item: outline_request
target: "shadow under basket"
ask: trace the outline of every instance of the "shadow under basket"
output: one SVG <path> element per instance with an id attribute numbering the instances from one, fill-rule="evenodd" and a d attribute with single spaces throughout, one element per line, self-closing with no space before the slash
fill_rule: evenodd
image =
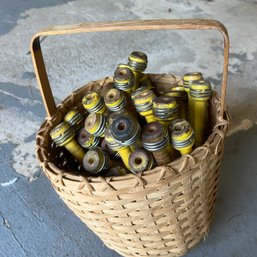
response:
<path id="1" fill-rule="evenodd" d="M 179 256 L 184 254 L 200 240 L 207 235 L 212 217 L 218 183 L 221 159 L 224 146 L 224 138 L 228 128 L 229 120 L 227 112 L 223 119 L 220 115 L 220 100 L 215 92 L 210 102 L 210 117 L 211 133 L 203 146 L 197 148 L 189 155 L 185 155 L 164 166 L 160 166 L 145 172 L 140 176 L 131 174 L 117 177 L 86 177 L 79 174 L 79 166 L 74 159 L 64 148 L 56 147 L 50 138 L 50 130 L 61 122 L 64 115 L 72 108 L 82 109 L 81 99 L 86 92 L 94 91 L 103 94 L 112 84 L 112 78 L 108 77 L 88 84 L 73 93 L 61 103 L 55 116 L 50 119 L 46 119 L 38 132 L 36 141 L 37 147 L 37 156 L 45 173 L 52 183 L 53 187 L 72 211 L 95 233 L 99 236 L 106 246 L 125 256 Z M 151 80 L 155 86 L 154 78 L 159 81 L 160 75 L 152 75 Z"/>
<path id="2" fill-rule="evenodd" d="M 207 235 L 209 230 L 216 198 L 221 162 L 224 146 L 224 141 L 229 125 L 229 116 L 225 108 L 229 41 L 225 27 L 217 21 L 209 20 L 155 20 L 153 21 L 129 21 L 80 24 L 72 26 L 56 27 L 41 31 L 33 37 L 31 45 L 31 52 L 37 78 L 48 116 L 40 127 L 36 139 L 36 155 L 44 172 L 51 182 L 56 191 L 67 205 L 104 243 L 108 247 L 125 256 L 153 256 L 179 256 L 183 255 Z M 64 115 L 72 108 L 83 110 L 81 100 L 84 94 L 91 91 L 95 91 L 102 94 L 112 86 L 112 76 L 107 78 L 92 82 L 75 91 L 56 107 L 48 79 L 40 46 L 40 37 L 45 36 L 86 32 L 99 32 L 129 30 L 158 30 L 161 29 L 216 29 L 222 33 L 224 40 L 224 60 L 221 99 L 214 93 L 210 101 L 209 112 L 210 133 L 204 144 L 196 149 L 189 155 L 185 155 L 164 166 L 160 166 L 139 175 L 130 174 L 116 177 L 87 177 L 82 175 L 78 165 L 64 148 L 55 147 L 50 137 L 50 131 L 62 121 Z M 175 79 L 172 75 L 151 74 L 150 78 L 154 86 L 158 87 L 163 80 Z"/>

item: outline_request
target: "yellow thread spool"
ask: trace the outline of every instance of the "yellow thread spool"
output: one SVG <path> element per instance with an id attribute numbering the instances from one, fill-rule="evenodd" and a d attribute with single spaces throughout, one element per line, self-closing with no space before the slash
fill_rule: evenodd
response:
<path id="1" fill-rule="evenodd" d="M 189 95 L 190 90 L 190 86 L 192 82 L 202 80 L 203 78 L 202 73 L 200 72 L 191 72 L 184 74 L 183 79 L 183 85 L 185 89 L 185 90 Z"/>
<path id="2" fill-rule="evenodd" d="M 82 102 L 84 107 L 88 112 L 93 113 L 105 114 L 107 110 L 107 109 L 104 103 L 103 99 L 98 93 L 94 92 L 89 92 L 91 93 L 88 93 L 83 97 Z"/>
<path id="3" fill-rule="evenodd" d="M 126 97 L 123 92 L 118 89 L 114 88 L 113 88 L 109 90 L 108 90 L 105 95 L 104 98 L 105 104 L 109 110 L 115 112 L 119 111 L 125 107 L 127 103 L 127 101 Z"/>
<path id="4" fill-rule="evenodd" d="M 135 77 L 133 73 L 128 65 L 124 65 L 120 64 L 116 70 L 114 74 L 114 79 L 113 77 L 114 85 L 114 86 L 120 90 L 125 92 L 126 94 L 130 95 L 132 91 L 136 89 Z"/>
<path id="5" fill-rule="evenodd" d="M 122 145 L 130 147 L 133 152 L 136 148 L 143 146 L 142 145 L 140 139 L 141 133 L 141 129 L 139 124 L 133 117 L 126 115 L 124 115 L 119 117 L 115 118 L 110 126 L 111 132 L 115 140 Z"/>
<path id="6" fill-rule="evenodd" d="M 156 121 L 158 120 L 154 117 L 153 112 L 152 105 L 153 107 L 153 100 L 156 96 L 152 90 L 146 90 L 141 93 L 137 94 L 133 99 L 134 105 L 137 111 L 141 116 L 145 117 L 147 123 L 148 123 Z"/>
<path id="7" fill-rule="evenodd" d="M 117 68 L 122 68 L 120 69 L 125 68 L 127 68 L 132 71 L 130 66 L 128 64 L 120 63 L 119 63 Z"/>
<path id="8" fill-rule="evenodd" d="M 86 118 L 85 123 L 85 127 L 84 127 L 86 131 L 90 134 L 95 136 L 96 137 L 104 137 L 104 132 L 106 125 L 106 118 L 104 115 L 97 113 L 92 113 Z"/>
<path id="9" fill-rule="evenodd" d="M 196 146 L 197 147 L 203 144 L 204 142 L 207 128 L 208 116 L 208 109 L 209 99 L 211 98 L 212 94 L 212 89 L 211 85 L 209 81 L 201 80 L 200 81 L 196 81 L 191 84 L 190 90 L 190 94 L 192 101 L 192 123 L 191 123 L 195 132 L 195 136 Z"/>
<path id="10" fill-rule="evenodd" d="M 100 140 L 100 137 L 96 137 L 87 132 L 83 127 L 79 132 L 77 138 L 77 139 L 80 145 L 84 148 L 89 149 L 95 147 L 99 144 Z"/>
<path id="11" fill-rule="evenodd" d="M 187 119 L 187 107 L 188 97 L 184 87 L 182 85 L 179 85 L 172 87 L 170 92 L 165 93 L 164 95 L 173 97 L 176 99 L 178 106 L 178 114 L 179 118 L 186 119 Z"/>
<path id="12" fill-rule="evenodd" d="M 147 66 L 147 55 L 145 53 L 138 51 L 133 51 L 129 56 L 128 61 L 128 65 L 134 70 L 138 72 L 144 72 Z"/>
<path id="13" fill-rule="evenodd" d="M 68 112 L 64 117 L 64 121 L 68 123 L 69 125 L 74 127 L 75 131 L 76 134 L 83 126 L 84 119 L 83 115 L 78 111 L 76 110 L 72 110 Z"/>
<path id="14" fill-rule="evenodd" d="M 181 155 L 188 154 L 192 153 L 194 142 L 195 144 L 195 134 L 190 124 L 190 123 L 183 119 L 177 119 L 173 121 L 172 122 L 169 127 L 170 137 L 171 135 L 172 146 L 179 151 L 180 151 Z"/>
<path id="15" fill-rule="evenodd" d="M 79 163 L 82 163 L 83 161 L 83 156 L 84 158 L 85 152 L 84 151 L 76 141 L 75 138 L 74 140 L 75 134 L 73 128 L 69 126 L 69 124 L 65 122 L 63 122 L 51 130 L 50 135 L 52 139 L 56 144 L 60 146 L 64 146 L 74 157 Z"/>
<path id="16" fill-rule="evenodd" d="M 131 93 L 131 98 L 134 103 L 134 99 L 139 95 L 143 93 L 145 93 L 149 91 L 150 90 L 152 89 L 148 86 L 143 86 L 141 87 L 140 87 Z"/>
<path id="17" fill-rule="evenodd" d="M 130 147 L 125 146 L 121 146 L 118 150 L 117 148 L 117 151 L 119 154 L 123 162 L 127 169 L 130 169 L 129 162 L 129 157 L 132 151 L 131 151 Z"/>
<path id="18" fill-rule="evenodd" d="M 101 149 L 99 147 L 95 147 L 95 148 L 90 149 L 85 155 L 83 159 L 83 165 L 84 169 L 90 173 L 90 174 L 100 176 L 98 175 L 102 175 L 107 172 L 110 167 L 111 163 L 110 159 L 107 153 L 106 153 Z"/>
<path id="19" fill-rule="evenodd" d="M 174 97 L 168 96 L 166 96 L 162 95 L 164 96 L 159 96 L 154 99 L 153 102 L 153 114 L 154 116 L 158 121 L 159 122 L 166 127 L 171 123 L 171 121 L 177 118 L 178 118 L 178 106 L 176 101 Z"/>
<path id="20" fill-rule="evenodd" d="M 130 170 L 129 161 L 129 157 L 131 153 L 131 148 L 127 146 L 123 146 L 115 140 L 111 132 L 109 127 L 107 127 L 105 131 L 105 140 L 106 140 L 109 147 L 111 149 L 118 152 L 125 166 L 128 170 Z"/>
<path id="21" fill-rule="evenodd" d="M 137 51 L 133 51 L 129 56 L 128 60 L 128 64 L 131 68 L 131 69 L 134 74 L 136 82 L 137 88 L 139 84 L 142 72 L 144 72 L 147 66 L 147 55 L 142 52 Z"/>
<path id="22" fill-rule="evenodd" d="M 192 82 L 202 80 L 203 78 L 202 73 L 200 72 L 192 72 L 184 74 L 183 79 L 183 85 L 185 90 L 188 95 L 188 119 L 191 124 L 192 124 L 192 115 L 193 117 L 192 110 L 192 106 L 190 92 L 190 84 L 191 86 Z"/>
<path id="23" fill-rule="evenodd" d="M 167 130 L 163 125 L 158 122 L 151 122 L 153 123 L 146 124 L 143 128 L 142 135 L 142 139 L 143 147 L 147 150 L 153 153 L 154 158 L 158 166 L 164 165 L 171 162 L 174 157 L 171 157 L 171 153 L 169 153 L 170 149 L 172 149 L 169 142 L 169 136 L 167 132 Z"/>
<path id="24" fill-rule="evenodd" d="M 147 150 L 141 149 L 137 149 L 130 155 L 129 159 L 129 163 L 132 172 L 137 174 L 137 173 L 149 170 L 154 167 L 154 161 L 153 157 L 150 152 L 145 151 Z"/>

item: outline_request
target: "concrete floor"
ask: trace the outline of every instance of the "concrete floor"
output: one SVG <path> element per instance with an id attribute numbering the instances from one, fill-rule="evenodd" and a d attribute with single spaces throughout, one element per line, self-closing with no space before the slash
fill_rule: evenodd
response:
<path id="1" fill-rule="evenodd" d="M 156 1 L 152 0 L 146 1 L 77 0 L 73 1 L 49 0 L 44 1 L 22 0 L 0 0 L 0 7 L 0 149 L 0 257 L 23 256 L 93 256 L 120 256 L 105 247 L 99 239 L 80 222 L 66 207 L 55 193 L 46 177 L 41 173 L 34 155 L 35 135 L 45 116 L 32 65 L 31 58 L 28 52 L 30 39 L 39 29 L 52 25 L 71 24 L 86 21 L 173 18 L 210 18 L 217 19 L 224 23 L 228 29 L 231 39 L 228 102 L 233 119 L 233 123 L 226 144 L 222 167 L 220 186 L 214 221 L 208 238 L 193 249 L 185 256 L 190 257 L 202 256 L 215 257 L 255 257 L 257 250 L 257 181 L 256 160 L 257 130 L 256 120 L 257 104 L 256 98 L 257 66 L 256 28 L 257 16 L 257 2 L 253 0 L 234 0 L 227 2 L 219 0 L 198 1 L 164 0 Z M 179 75 L 192 70 L 201 70 L 212 82 L 214 87 L 218 90 L 221 77 L 222 53 L 222 38 L 215 32 L 206 33 L 198 32 L 159 32 L 145 32 L 107 33 L 48 38 L 42 42 L 51 84 L 57 101 L 68 95 L 70 91 L 92 80 L 113 74 L 117 63 L 124 62 L 131 51 L 136 49 L 145 51 L 149 58 L 148 72 L 169 72 Z"/>

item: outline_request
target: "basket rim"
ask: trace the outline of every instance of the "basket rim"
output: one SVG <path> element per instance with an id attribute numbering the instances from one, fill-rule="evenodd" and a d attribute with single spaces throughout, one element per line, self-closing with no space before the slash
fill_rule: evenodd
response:
<path id="1" fill-rule="evenodd" d="M 212 129 L 211 133 L 203 145 L 194 149 L 191 154 L 184 155 L 165 165 L 156 167 L 155 168 L 136 175 L 132 173 L 123 176 L 105 177 L 100 176 L 96 177 L 88 177 L 82 174 L 78 175 L 72 174 L 59 168 L 53 163 L 47 159 L 47 148 L 51 144 L 51 140 L 45 140 L 46 135 L 48 134 L 56 121 L 61 119 L 67 110 L 69 105 L 74 106 L 74 103 L 83 90 L 87 88 L 95 85 L 103 87 L 112 81 L 112 77 L 107 77 L 105 78 L 90 82 L 86 84 L 66 97 L 58 106 L 56 114 L 50 118 L 46 117 L 40 127 L 36 137 L 36 156 L 44 172 L 50 180 L 54 180 L 55 183 L 59 183 L 60 187 L 70 186 L 77 190 L 86 190 L 91 193 L 99 186 L 105 190 L 117 191 L 117 185 L 122 182 L 130 182 L 130 187 L 123 189 L 127 192 L 128 189 L 135 189 L 139 186 L 145 188 L 157 187 L 158 183 L 168 182 L 172 176 L 172 183 L 177 183 L 181 175 L 186 175 L 190 169 L 188 169 L 182 173 L 182 171 L 186 166 L 195 164 L 196 161 L 201 161 L 207 158 L 208 154 L 211 153 L 217 154 L 219 145 L 224 139 L 230 123 L 230 115 L 226 109 L 225 112 L 224 119 L 221 115 L 220 108 L 220 99 L 215 90 L 211 99 L 212 105 L 216 107 L 216 123 Z M 175 77 L 179 81 L 180 77 L 169 74 L 148 74 L 157 77 L 161 75 Z M 157 179 L 156 183 L 147 183 L 150 177 Z M 160 176 L 156 176 L 158 172 Z"/>

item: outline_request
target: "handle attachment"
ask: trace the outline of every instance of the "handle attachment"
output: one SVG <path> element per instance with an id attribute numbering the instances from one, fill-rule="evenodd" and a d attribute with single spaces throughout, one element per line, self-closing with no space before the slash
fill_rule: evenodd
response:
<path id="1" fill-rule="evenodd" d="M 94 32 L 127 31 L 150 30 L 210 30 L 214 29 L 219 31 L 222 34 L 224 42 L 224 51 L 223 72 L 221 92 L 221 114 L 224 115 L 227 87 L 228 64 L 229 54 L 229 38 L 228 33 L 224 25 L 218 21 L 214 20 L 196 19 L 163 19 L 159 20 L 129 21 L 117 21 L 105 22 L 85 23 L 68 26 L 58 26 L 45 29 L 37 33 L 31 40 L 31 50 L 33 63 L 41 94 L 47 114 L 50 117 L 54 115 L 56 110 L 56 106 L 50 86 L 40 45 L 40 37 L 48 36 Z"/>

